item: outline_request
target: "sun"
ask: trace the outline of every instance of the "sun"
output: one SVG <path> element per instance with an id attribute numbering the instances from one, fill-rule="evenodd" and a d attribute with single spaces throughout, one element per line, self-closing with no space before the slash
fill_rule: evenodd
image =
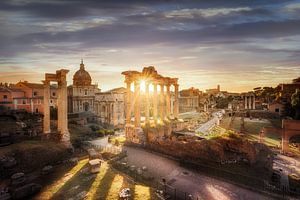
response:
<path id="1" fill-rule="evenodd" d="M 146 81 L 145 80 L 141 80 L 140 85 L 140 91 L 144 93 L 145 93 L 146 89 Z"/>
<path id="2" fill-rule="evenodd" d="M 146 80 L 140 80 L 140 92 L 145 93 L 146 91 Z M 154 90 L 154 88 L 153 84 L 150 83 L 149 86 L 149 91 L 151 94 Z M 134 84 L 133 82 L 130 86 L 130 89 L 133 93 L 135 88 L 134 85 Z M 158 87 L 157 89 L 159 93 L 160 89 L 160 88 Z"/>

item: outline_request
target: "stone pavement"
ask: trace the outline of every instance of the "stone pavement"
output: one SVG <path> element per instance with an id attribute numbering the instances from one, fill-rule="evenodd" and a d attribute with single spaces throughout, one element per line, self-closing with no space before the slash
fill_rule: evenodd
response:
<path id="1" fill-rule="evenodd" d="M 238 200 L 242 199 L 247 200 L 260 199 L 273 199 L 263 195 L 220 180 L 215 179 L 182 167 L 176 161 L 154 154 L 144 151 L 144 150 L 126 146 L 124 149 L 127 150 L 128 156 L 127 160 L 130 165 L 134 165 L 137 167 L 141 167 L 146 166 L 151 174 L 158 180 L 165 178 L 169 184 L 177 189 L 177 192 L 192 194 L 194 198 L 203 199 L 220 200 L 218 199 L 227 200 Z"/>

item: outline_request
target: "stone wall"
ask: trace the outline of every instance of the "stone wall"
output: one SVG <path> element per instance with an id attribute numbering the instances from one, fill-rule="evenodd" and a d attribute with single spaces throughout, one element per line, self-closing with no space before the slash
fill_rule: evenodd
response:
<path id="1" fill-rule="evenodd" d="M 208 140 L 198 140 L 193 137 L 184 136 L 178 137 L 173 136 L 163 140 L 149 141 L 148 147 L 155 151 L 175 157 L 179 159 L 195 161 L 198 160 L 206 160 L 212 162 L 223 163 L 230 162 L 245 163 L 250 165 L 262 167 L 270 169 L 272 165 L 272 157 L 267 156 L 272 154 L 269 149 L 264 145 L 259 144 L 255 144 L 243 139 L 239 138 L 222 137 L 214 139 Z"/>

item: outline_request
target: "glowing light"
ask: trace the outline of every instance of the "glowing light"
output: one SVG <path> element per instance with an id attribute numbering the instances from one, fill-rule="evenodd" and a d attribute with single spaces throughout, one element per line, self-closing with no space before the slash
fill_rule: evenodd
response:
<path id="1" fill-rule="evenodd" d="M 96 199 L 97 190 L 99 187 L 101 183 L 103 178 L 107 172 L 108 167 L 106 163 L 103 163 L 101 166 L 100 171 L 97 175 L 95 179 L 88 192 L 87 197 L 86 199 L 89 200 Z"/>
<path id="2" fill-rule="evenodd" d="M 134 91 L 134 83 L 131 83 L 130 85 L 130 89 L 133 93 Z"/>
<path id="3" fill-rule="evenodd" d="M 118 174 L 118 175 L 115 176 L 109 189 L 108 194 L 106 198 L 107 199 L 119 199 L 119 193 L 122 188 L 123 182 L 123 180 L 124 178 Z"/>
<path id="4" fill-rule="evenodd" d="M 135 193 L 134 195 L 134 199 L 138 200 L 141 199 L 146 200 L 150 200 L 151 198 L 150 192 L 150 188 L 142 185 L 135 185 L 135 190 L 134 188 Z"/>
<path id="5" fill-rule="evenodd" d="M 140 86 L 140 90 L 141 92 L 145 92 L 146 90 L 146 84 L 145 80 L 141 80 Z"/>
<path id="6" fill-rule="evenodd" d="M 231 199 L 227 196 L 229 195 L 224 194 L 223 192 L 211 185 L 207 185 L 206 188 L 211 194 L 211 197 L 214 199 L 218 200 L 220 199 L 225 200 L 229 200 Z M 226 190 L 225 187 L 224 189 Z M 232 195 L 234 195 L 233 193 Z"/>
<path id="7" fill-rule="evenodd" d="M 153 84 L 149 84 L 149 92 L 154 92 L 154 85 Z"/>
<path id="8" fill-rule="evenodd" d="M 52 198 L 67 182 L 75 175 L 87 164 L 88 160 L 89 159 L 85 159 L 80 161 L 79 162 L 79 163 L 68 172 L 69 173 L 64 174 L 64 176 L 49 186 L 44 189 L 39 195 L 37 195 L 35 199 L 52 199 Z"/>

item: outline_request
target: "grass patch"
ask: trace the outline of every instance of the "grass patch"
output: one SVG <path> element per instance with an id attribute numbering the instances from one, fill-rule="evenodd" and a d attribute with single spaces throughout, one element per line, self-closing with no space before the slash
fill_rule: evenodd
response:
<path id="1" fill-rule="evenodd" d="M 214 126 L 214 127 L 210 129 L 208 134 L 203 133 L 199 132 L 198 132 L 195 134 L 206 139 L 215 139 L 223 136 L 226 131 L 227 130 L 220 126 Z"/>
<path id="2" fill-rule="evenodd" d="M 110 136 L 112 137 L 108 137 L 110 138 L 108 139 L 110 143 L 111 143 L 117 146 L 122 145 L 125 143 L 126 139 L 126 137 L 124 136 Z"/>

